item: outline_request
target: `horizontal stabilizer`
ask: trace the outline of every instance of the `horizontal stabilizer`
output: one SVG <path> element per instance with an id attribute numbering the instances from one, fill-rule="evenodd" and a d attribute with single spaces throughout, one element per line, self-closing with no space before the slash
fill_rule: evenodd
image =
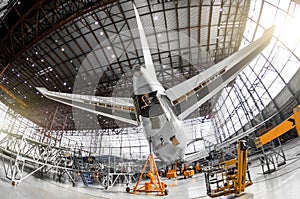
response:
<path id="1" fill-rule="evenodd" d="M 176 113 L 180 119 L 184 119 L 204 103 L 211 98 L 220 91 L 229 83 L 234 80 L 239 73 L 270 43 L 274 30 L 274 26 L 264 32 L 263 36 L 249 45 L 235 53 L 199 74 L 165 91 L 165 92 L 168 97 L 172 102 L 174 104 Z"/>
<path id="2" fill-rule="evenodd" d="M 88 95 L 73 94 L 57 92 L 50 91 L 45 88 L 37 87 L 36 89 L 46 97 L 53 100 L 73 107 L 90 112 L 114 119 L 118 120 L 135 125 L 138 125 L 136 112 L 135 107 L 133 104 L 133 100 L 130 98 L 105 97 L 94 96 Z"/>

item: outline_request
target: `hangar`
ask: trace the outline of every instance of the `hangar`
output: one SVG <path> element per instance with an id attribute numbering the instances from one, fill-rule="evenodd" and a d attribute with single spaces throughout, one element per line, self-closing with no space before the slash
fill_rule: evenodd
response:
<path id="1" fill-rule="evenodd" d="M 166 95 L 174 108 L 171 112 L 180 117 L 183 109 L 198 103 L 192 101 L 202 89 L 207 88 L 209 97 L 194 110 L 186 113 L 182 121 L 186 131 L 178 132 L 187 139 L 184 158 L 170 162 L 162 161 L 158 152 L 153 155 L 162 180 L 168 185 L 169 193 L 162 197 L 190 198 L 231 197 L 224 195 L 235 194 L 241 198 L 297 198 L 299 175 L 298 171 L 300 122 L 299 109 L 300 53 L 298 28 L 300 17 L 298 0 L 283 1 L 211 0 L 143 0 L 139 1 L 93 0 L 57 0 L 53 1 L 31 0 L 5 0 L 0 2 L 0 72 L 0 113 L 1 189 L 8 198 L 134 198 L 152 198 L 153 194 L 130 194 L 125 191 L 126 186 L 134 187 L 149 154 L 154 136 L 148 136 L 136 104 L 132 107 L 119 106 L 117 99 L 137 98 L 146 103 L 142 95 L 140 99 L 133 88 L 136 68 L 146 68 L 150 58 L 158 81 L 166 91 Z M 238 53 L 254 43 L 273 25 L 274 29 L 270 42 L 249 62 L 238 62 L 244 67 L 228 81 L 224 77 L 219 83 L 222 87 L 216 91 L 210 82 L 225 74 L 229 66 L 222 63 L 235 63 Z M 251 186 L 236 194 L 235 180 L 224 183 L 229 177 L 229 161 L 233 159 L 238 171 L 239 140 L 244 140 L 247 146 L 246 165 L 244 169 L 250 173 Z M 184 82 L 192 83 L 194 77 L 199 77 L 191 91 L 172 98 L 173 89 Z M 159 147 L 169 144 L 175 148 L 184 141 L 175 136 L 165 139 L 162 134 Z M 137 120 L 139 125 L 118 119 L 120 111 Z M 182 171 L 191 166 L 196 173 L 192 178 L 185 179 Z M 154 118 L 149 118 L 153 129 L 160 128 L 161 123 Z M 175 170 L 176 178 L 166 179 L 169 170 Z M 217 71 L 212 68 L 223 64 L 223 70 Z M 142 39 L 141 29 L 147 40 Z M 215 76 L 206 77 L 209 72 Z M 44 87 L 47 92 L 37 89 Z"/>

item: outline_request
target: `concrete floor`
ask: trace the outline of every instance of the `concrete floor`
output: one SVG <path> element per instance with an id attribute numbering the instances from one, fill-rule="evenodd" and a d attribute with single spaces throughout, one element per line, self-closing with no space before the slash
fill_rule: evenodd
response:
<path id="1" fill-rule="evenodd" d="M 129 194 L 125 192 L 126 185 L 117 185 L 104 191 L 102 188 L 91 188 L 79 186 L 77 187 L 73 187 L 69 184 L 63 184 L 39 179 L 32 176 L 23 181 L 16 187 L 11 186 L 11 183 L 5 177 L 3 173 L 3 168 L 0 168 L 0 199 L 73 199 L 77 198 L 84 199 L 99 199 L 103 198 L 115 199 L 132 198 L 136 199 L 147 198 L 151 199 L 156 198 L 189 199 L 198 198 L 211 198 L 206 195 L 206 189 L 204 181 L 204 175 L 201 173 L 196 175 L 190 179 L 182 179 L 170 180 L 162 179 L 167 185 L 168 183 L 169 195 L 167 196 L 157 196 L 143 193 L 135 194 Z M 252 178 L 253 184 L 252 186 L 248 187 L 244 193 L 238 196 L 229 195 L 231 196 L 218 197 L 221 199 L 242 198 L 240 199 L 280 199 L 284 198 L 289 199 L 299 199 L 300 197 L 300 143 L 300 139 L 295 139 L 284 146 L 287 159 L 287 164 L 279 168 L 274 172 L 263 176 L 261 168 L 256 162 L 250 166 L 250 170 Z"/>

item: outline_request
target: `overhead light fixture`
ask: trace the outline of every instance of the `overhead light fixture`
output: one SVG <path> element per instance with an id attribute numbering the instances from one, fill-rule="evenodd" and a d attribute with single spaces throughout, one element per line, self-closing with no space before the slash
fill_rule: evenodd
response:
<path id="1" fill-rule="evenodd" d="M 66 50 L 63 48 L 61 48 L 61 51 L 64 52 Z"/>
<path id="2" fill-rule="evenodd" d="M 102 30 L 100 33 L 101 36 L 104 34 Z"/>
<path id="3" fill-rule="evenodd" d="M 98 25 L 100 23 L 97 21 L 95 21 L 95 25 Z"/>
<path id="4" fill-rule="evenodd" d="M 158 20 L 159 17 L 158 16 L 154 16 L 154 20 Z"/>
<path id="5" fill-rule="evenodd" d="M 41 59 L 41 62 L 44 62 L 44 59 Z"/>

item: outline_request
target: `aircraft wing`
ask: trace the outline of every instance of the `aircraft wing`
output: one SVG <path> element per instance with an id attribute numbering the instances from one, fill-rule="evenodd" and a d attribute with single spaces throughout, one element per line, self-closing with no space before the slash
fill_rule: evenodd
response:
<path id="1" fill-rule="evenodd" d="M 138 118 L 134 104 L 133 99 L 129 98 L 105 97 L 87 95 L 75 94 L 56 92 L 50 91 L 45 88 L 41 87 L 35 88 L 42 94 L 46 97 L 55 101 L 80 109 L 97 114 L 105 116 L 110 118 L 119 120 L 131 124 L 138 125 Z"/>
<path id="2" fill-rule="evenodd" d="M 229 83 L 234 80 L 241 70 L 259 54 L 270 42 L 274 31 L 274 27 L 271 27 L 264 32 L 263 36 L 249 45 L 242 49 L 236 52 L 227 58 L 223 60 L 199 74 L 165 91 L 165 92 L 168 97 L 172 102 L 175 108 L 175 111 L 179 118 L 183 120 L 185 118 L 199 107 L 205 102 L 212 97 Z"/>

